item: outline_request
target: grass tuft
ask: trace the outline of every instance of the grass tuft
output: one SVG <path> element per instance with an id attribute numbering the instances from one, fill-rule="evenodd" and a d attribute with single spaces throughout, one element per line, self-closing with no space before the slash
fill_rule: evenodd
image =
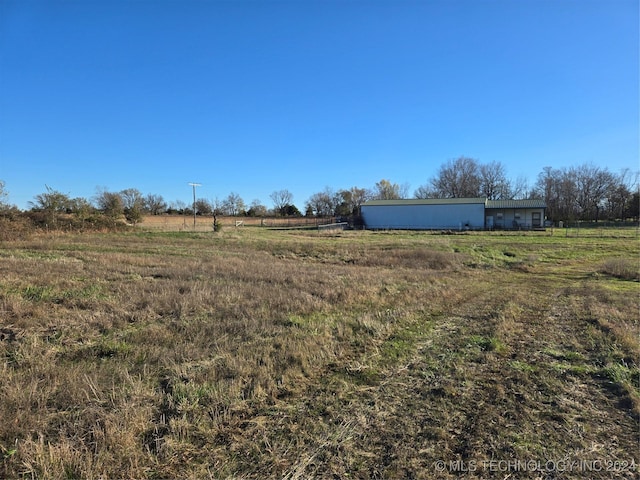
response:
<path id="1" fill-rule="evenodd" d="M 625 257 L 621 257 L 617 258 L 608 258 L 602 265 L 601 272 L 623 280 L 640 281 L 640 263 L 637 258 L 633 260 Z"/>

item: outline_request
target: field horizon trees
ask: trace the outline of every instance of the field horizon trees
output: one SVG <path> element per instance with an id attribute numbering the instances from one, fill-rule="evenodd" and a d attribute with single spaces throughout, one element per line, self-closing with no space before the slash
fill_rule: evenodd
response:
<path id="1" fill-rule="evenodd" d="M 616 174 L 605 168 L 588 163 L 568 168 L 545 167 L 530 187 L 526 178 L 508 179 L 504 165 L 499 162 L 482 163 L 468 156 L 446 161 L 433 177 L 414 191 L 413 199 L 441 198 L 482 197 L 494 200 L 505 199 L 544 199 L 547 205 L 547 218 L 557 222 L 639 219 L 640 214 L 639 173 L 626 169 Z M 311 195 L 305 202 L 302 211 L 294 204 L 292 193 L 287 188 L 271 192 L 272 209 L 255 198 L 248 207 L 239 194 L 232 192 L 224 199 L 199 198 L 191 205 L 179 200 L 169 203 L 158 193 L 142 194 L 137 188 L 128 188 L 116 193 L 100 186 L 92 199 L 74 198 L 47 185 L 45 192 L 34 196 L 29 212 L 40 214 L 39 221 L 52 228 L 56 227 L 59 214 L 74 214 L 85 222 L 100 214 L 112 223 L 121 218 L 134 225 L 142 220 L 143 215 L 178 214 L 192 215 L 194 206 L 198 216 L 271 216 L 294 217 L 303 215 L 322 217 L 359 215 L 359 208 L 365 201 L 375 199 L 409 199 L 409 184 L 396 184 L 388 179 L 382 179 L 370 188 L 353 187 L 346 189 L 336 190 L 329 186 Z M 5 182 L 0 180 L 0 211 L 20 212 L 10 204 Z"/>
<path id="2" fill-rule="evenodd" d="M 545 232 L 391 232 L 247 228 L 226 228 L 215 234 L 132 228 L 121 231 L 125 215 L 138 212 L 144 199 L 167 205 L 162 196 L 143 195 L 133 188 L 114 193 L 102 188 L 91 203 L 50 189 L 35 198 L 31 212 L 21 212 L 9 205 L 4 183 L 0 181 L 0 369 L 0 478 L 288 478 L 458 478 L 464 465 L 478 467 L 468 479 L 494 478 L 493 462 L 519 462 L 518 478 L 532 480 L 547 475 L 576 480 L 592 473 L 594 478 L 636 478 L 640 461 L 637 450 L 640 415 L 638 296 L 640 283 L 638 228 L 619 228 L 603 236 L 568 236 Z M 600 205 L 592 200 L 602 193 L 588 175 L 607 177 L 605 170 L 584 168 L 544 172 L 543 180 L 567 173 L 563 182 L 540 182 L 560 207 L 599 208 L 603 219 L 609 202 L 629 195 L 620 185 Z M 323 190 L 308 215 L 325 208 L 353 213 L 366 198 L 404 196 L 408 188 L 384 179 L 371 189 Z M 27 229 L 27 220 L 58 229 L 52 234 Z M 293 198 L 279 191 L 281 213 L 287 214 Z M 215 214 L 225 208 L 225 199 L 203 204 Z M 565 184 L 579 179 L 581 192 Z M 255 200 L 250 209 L 267 208 Z M 615 209 L 629 208 L 621 200 Z"/>

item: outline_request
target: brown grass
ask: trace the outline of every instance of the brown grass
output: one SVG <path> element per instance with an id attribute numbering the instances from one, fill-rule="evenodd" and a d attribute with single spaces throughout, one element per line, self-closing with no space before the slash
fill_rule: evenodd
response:
<path id="1" fill-rule="evenodd" d="M 217 216 L 216 219 L 220 224 L 224 230 L 233 229 L 241 229 L 247 227 L 293 227 L 316 226 L 320 224 L 332 223 L 335 219 L 331 218 L 299 217 L 269 217 Z M 144 216 L 138 227 L 145 230 L 164 231 L 194 231 L 194 221 L 193 216 L 177 215 L 168 215 L 150 215 Z M 213 231 L 213 216 L 196 216 L 195 231 L 200 232 L 209 232 Z"/>
<path id="2" fill-rule="evenodd" d="M 638 380 L 638 283 L 601 275 L 601 265 L 613 254 L 638 256 L 637 242 L 600 238 L 592 245 L 549 236 L 433 235 L 423 233 L 317 232 L 274 232 L 250 227 L 214 233 L 154 233 L 39 236 L 4 242 L 0 250 L 0 477 L 21 478 L 458 478 L 461 461 L 478 465 L 466 478 L 507 478 L 512 471 L 491 471 L 490 460 L 616 462 L 617 470 L 588 473 L 596 478 L 629 478 L 634 474 L 623 462 L 638 462 L 639 391 Z M 563 478 L 585 478 L 584 470 L 545 472 Z M 545 471 L 517 471 L 517 478 L 540 478 Z"/>
<path id="3" fill-rule="evenodd" d="M 631 280 L 640 281 L 640 259 L 636 258 L 628 258 L 624 257 L 622 258 L 610 258 L 605 261 L 602 266 L 602 272 L 624 280 Z"/>

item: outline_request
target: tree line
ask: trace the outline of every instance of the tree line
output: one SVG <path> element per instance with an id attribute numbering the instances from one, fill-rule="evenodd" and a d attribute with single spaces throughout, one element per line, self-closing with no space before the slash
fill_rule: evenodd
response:
<path id="1" fill-rule="evenodd" d="M 460 157 L 442 165 L 435 176 L 426 184 L 418 188 L 414 194 L 415 198 L 452 198 L 479 197 L 494 200 L 527 199 L 543 199 L 547 205 L 546 217 L 553 221 L 585 221 L 638 219 L 640 203 L 639 187 L 639 173 L 626 169 L 616 174 L 603 167 L 587 164 L 566 168 L 545 167 L 537 177 L 534 184 L 530 186 L 525 178 L 519 178 L 514 181 L 508 179 L 505 168 L 499 161 L 483 164 L 472 158 Z"/>
<path id="2" fill-rule="evenodd" d="M 56 227 L 62 215 L 74 217 L 76 222 L 113 225 L 124 219 L 131 224 L 139 223 L 147 215 L 170 214 L 212 216 L 248 216 L 259 217 L 272 216 L 295 217 L 299 216 L 338 217 L 358 216 L 362 203 L 374 199 L 485 198 L 493 200 L 524 199 L 544 199 L 547 206 L 547 218 L 552 221 L 601 220 L 638 220 L 640 203 L 638 173 L 627 169 L 616 174 L 603 167 L 586 164 L 568 168 L 545 167 L 531 187 L 525 178 L 511 180 L 507 177 L 506 168 L 499 162 L 482 163 L 470 157 L 460 157 L 443 163 L 434 176 L 415 190 L 411 197 L 408 184 L 401 185 L 384 178 L 370 188 L 355 187 L 337 190 L 330 187 L 313 194 L 306 200 L 303 213 L 294 205 L 292 193 L 286 189 L 271 192 L 271 209 L 257 199 L 247 205 L 238 193 L 232 192 L 225 198 L 210 200 L 199 198 L 190 205 L 180 200 L 169 203 L 159 194 L 144 194 L 134 187 L 115 192 L 100 187 L 92 199 L 75 198 L 47 186 L 45 192 L 35 196 L 28 212 L 36 222 Z M 4 182 L 0 180 L 0 210 L 6 214 L 19 212 L 17 208 L 10 205 Z"/>

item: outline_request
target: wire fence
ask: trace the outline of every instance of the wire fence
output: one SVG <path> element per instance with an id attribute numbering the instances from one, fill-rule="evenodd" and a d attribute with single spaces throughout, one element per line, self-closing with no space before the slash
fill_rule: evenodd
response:
<path id="1" fill-rule="evenodd" d="M 327 217 L 217 217 L 217 222 L 225 229 L 252 227 L 262 227 L 274 229 L 303 228 L 317 228 L 321 230 L 339 228 L 347 228 L 347 223 L 343 222 L 343 218 Z M 546 226 L 542 233 L 555 236 L 576 237 L 593 237 L 640 238 L 640 222 L 558 222 L 552 226 Z M 197 217 L 194 225 L 194 218 L 190 216 L 169 215 L 147 216 L 137 227 L 147 230 L 175 232 L 179 231 L 190 232 L 213 232 L 213 217 Z M 514 234 L 531 233 L 537 233 L 530 230 L 509 231 Z"/>
<path id="2" fill-rule="evenodd" d="M 612 238 L 640 238 L 640 222 L 558 222 L 557 226 L 547 227 L 547 231 L 554 235 L 561 235 L 567 237 L 588 237 L 603 238 L 607 237 Z"/>
<path id="3" fill-rule="evenodd" d="M 284 229 L 289 228 L 315 228 L 336 222 L 335 217 L 224 217 L 216 217 L 216 221 L 223 229 L 251 227 L 260 227 Z M 194 221 L 194 216 L 168 215 L 146 216 L 138 227 L 145 230 L 176 232 L 182 231 L 187 232 L 211 232 L 214 228 L 214 218 L 210 216 L 197 216 Z"/>

